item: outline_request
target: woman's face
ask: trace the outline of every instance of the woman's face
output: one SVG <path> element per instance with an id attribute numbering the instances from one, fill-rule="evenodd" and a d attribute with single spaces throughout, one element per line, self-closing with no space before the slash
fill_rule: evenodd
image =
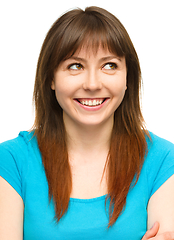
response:
<path id="1" fill-rule="evenodd" d="M 126 88 L 126 80 L 127 72 L 125 58 L 121 58 L 100 47 L 96 55 L 92 50 L 83 48 L 71 57 L 60 64 L 54 75 L 54 80 L 51 87 L 55 90 L 56 98 L 63 110 L 63 115 L 65 124 L 72 124 L 88 126 L 96 126 L 105 123 L 113 123 L 114 112 L 119 106 L 123 99 Z"/>

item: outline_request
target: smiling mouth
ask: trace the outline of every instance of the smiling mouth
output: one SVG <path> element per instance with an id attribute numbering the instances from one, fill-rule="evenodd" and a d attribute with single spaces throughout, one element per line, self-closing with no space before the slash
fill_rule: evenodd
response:
<path id="1" fill-rule="evenodd" d="M 102 99 L 74 99 L 77 101 L 81 104 L 86 106 L 93 107 L 100 105 L 108 98 L 104 98 Z"/>

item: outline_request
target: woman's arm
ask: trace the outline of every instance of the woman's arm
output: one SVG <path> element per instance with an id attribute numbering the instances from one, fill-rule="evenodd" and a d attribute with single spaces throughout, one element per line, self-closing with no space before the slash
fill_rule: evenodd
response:
<path id="1" fill-rule="evenodd" d="M 23 238 L 23 209 L 24 211 L 23 201 L 19 194 L 15 191 L 13 187 L 1 177 L 0 178 L 0 239 L 3 240 L 22 240 Z"/>
<path id="2" fill-rule="evenodd" d="M 148 208 L 148 230 L 142 239 L 142 240 L 146 240 L 151 239 L 158 240 L 170 240 L 174 239 L 174 175 L 173 175 L 154 193 L 149 201 Z"/>
<path id="3" fill-rule="evenodd" d="M 148 229 L 150 229 L 156 221 L 158 221 L 160 225 L 159 229 L 158 234 L 168 231 L 174 231 L 174 175 L 168 179 L 152 196 L 149 201 L 148 208 Z"/>

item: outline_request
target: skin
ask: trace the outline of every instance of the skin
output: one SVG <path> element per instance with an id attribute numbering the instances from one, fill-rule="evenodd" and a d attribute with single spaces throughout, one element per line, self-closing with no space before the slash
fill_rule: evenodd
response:
<path id="1" fill-rule="evenodd" d="M 174 238 L 174 232 L 170 231 L 171 232 L 164 232 L 160 234 L 159 232 L 160 226 L 159 222 L 155 222 L 152 228 L 146 232 L 146 233 L 142 239 L 143 240 L 173 240 Z"/>
<path id="2" fill-rule="evenodd" d="M 23 238 L 23 210 L 24 208 L 23 201 L 19 194 L 14 190 L 10 184 L 5 181 L 1 176 L 0 179 L 0 239 L 3 240 L 22 240 Z"/>
<path id="3" fill-rule="evenodd" d="M 56 96 L 63 110 L 63 114 L 65 125 L 68 135 L 68 148 L 70 159 L 70 163 L 72 171 L 73 185 L 72 193 L 71 197 L 84 198 L 90 198 L 100 196 L 107 193 L 107 174 L 101 179 L 109 147 L 111 133 L 113 125 L 113 116 L 114 112 L 118 107 L 122 101 L 126 90 L 126 66 L 124 58 L 119 58 L 111 53 L 100 48 L 96 55 L 89 51 L 87 52 L 85 48 L 75 54 L 76 59 L 69 59 L 61 63 L 54 75 L 54 80 L 51 87 L 55 90 Z M 148 208 L 148 229 L 142 240 L 152 239 L 150 240 L 169 240 L 174 239 L 174 203 L 174 177 L 172 176 L 156 191 L 149 201 Z M 18 194 L 4 179 L 0 177 L 0 240 L 23 240 L 23 215 L 24 207 L 22 198 Z M 83 107 L 78 103 L 76 99 L 102 99 L 107 97 L 107 101 L 99 108 L 91 110 L 87 107 Z"/>
<path id="4" fill-rule="evenodd" d="M 174 231 L 174 186 L 174 175 L 173 175 L 153 194 L 149 201 L 148 208 L 148 229 L 151 229 L 156 221 L 158 221 L 159 225 L 158 236 L 159 234 L 159 236 L 165 232 L 172 231 Z M 173 238 L 171 239 L 174 239 L 174 235 L 172 233 Z"/>

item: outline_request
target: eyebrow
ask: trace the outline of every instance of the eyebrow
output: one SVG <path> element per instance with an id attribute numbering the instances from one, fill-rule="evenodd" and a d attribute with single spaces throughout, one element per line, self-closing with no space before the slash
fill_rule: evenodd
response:
<path id="1" fill-rule="evenodd" d="M 101 58 L 99 61 L 99 62 L 108 61 L 115 58 L 119 60 L 121 62 L 122 61 L 121 58 L 118 57 L 114 55 L 113 56 L 109 56 Z M 87 62 L 86 59 L 74 56 L 71 57 L 65 60 L 69 60 L 73 59 L 80 62 L 85 62 L 86 63 Z"/>

